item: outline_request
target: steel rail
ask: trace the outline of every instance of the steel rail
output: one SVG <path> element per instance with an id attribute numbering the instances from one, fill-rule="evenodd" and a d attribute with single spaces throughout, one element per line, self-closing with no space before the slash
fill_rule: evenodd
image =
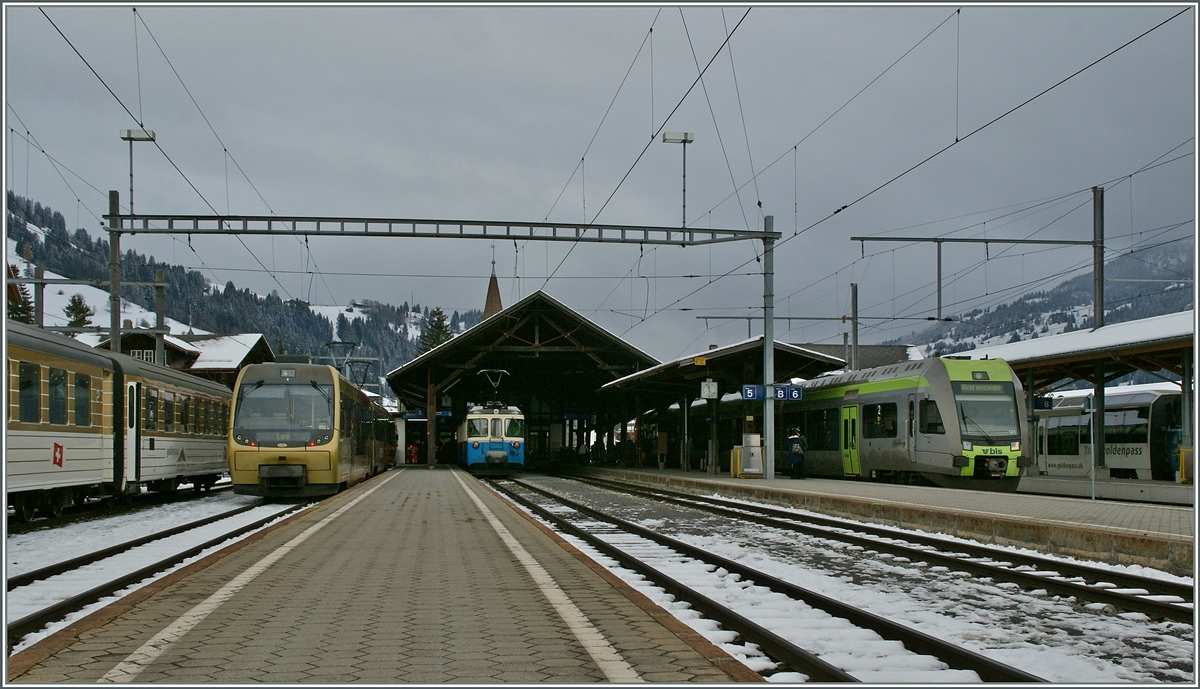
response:
<path id="1" fill-rule="evenodd" d="M 253 509 L 264 503 L 259 502 L 151 534 L 47 566 L 28 572 L 7 577 L 6 586 L 7 591 L 81 567 L 153 541 L 179 534 Z"/>
<path id="2" fill-rule="evenodd" d="M 615 560 L 624 567 L 638 573 L 678 599 L 686 601 L 696 610 L 719 623 L 725 628 L 736 632 L 744 639 L 759 646 L 771 657 L 784 663 L 791 669 L 808 675 L 811 680 L 822 682 L 859 682 L 854 677 L 756 623 L 736 613 L 623 551 L 561 518 L 510 490 L 498 485 L 493 479 L 487 483 L 495 490 L 562 530 L 584 541 L 600 552 Z"/>
<path id="3" fill-rule="evenodd" d="M 670 538 L 622 519 L 603 513 L 537 487 L 518 481 L 513 481 L 519 485 L 559 502 L 583 514 L 614 524 L 623 530 L 653 541 L 698 560 L 714 564 L 772 590 L 849 621 L 859 627 L 872 630 L 885 639 L 900 641 L 910 652 L 937 657 L 953 668 L 974 671 L 982 680 L 992 682 L 1043 682 L 1042 678 L 1004 664 L 980 654 L 799 586 L 688 544 Z"/>
<path id="4" fill-rule="evenodd" d="M 1194 610 L 1183 605 L 1152 600 L 1134 594 L 1118 593 L 1102 588 L 1053 578 L 1047 569 L 1053 569 L 1059 577 L 1064 572 L 1096 581 L 1129 582 L 1128 588 L 1138 588 L 1187 599 L 1192 591 L 1180 585 L 1069 564 L 1031 556 L 1025 556 L 995 549 L 906 534 L 863 525 L 853 525 L 809 515 L 800 515 L 767 507 L 736 504 L 688 495 L 589 478 L 572 477 L 582 482 L 592 482 L 657 499 L 738 519 L 744 519 L 767 526 L 800 532 L 812 536 L 843 541 L 875 550 L 931 562 L 980 576 L 1010 581 L 1029 589 L 1042 589 L 1052 594 L 1079 598 L 1178 622 L 1194 623 Z M 1043 574 L 1037 574 L 885 542 L 830 530 L 834 528 L 859 531 L 885 538 L 910 541 L 944 550 L 962 551 L 969 556 L 1044 567 Z M 825 524 L 817 527 L 796 523 L 802 520 Z M 729 506 L 718 506 L 715 501 Z"/>
<path id="5" fill-rule="evenodd" d="M 60 602 L 7 624 L 7 638 L 10 649 L 25 635 L 38 631 L 42 627 L 145 578 L 182 561 L 208 548 L 218 545 L 231 538 L 259 528 L 283 516 L 304 508 L 307 504 L 297 505 L 221 535 L 204 543 L 175 554 Z"/>

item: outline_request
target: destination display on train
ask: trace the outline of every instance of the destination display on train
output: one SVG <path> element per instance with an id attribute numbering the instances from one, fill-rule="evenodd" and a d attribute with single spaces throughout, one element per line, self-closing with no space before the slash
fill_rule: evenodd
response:
<path id="1" fill-rule="evenodd" d="M 1006 384 L 1002 382 L 986 383 L 971 382 L 971 383 L 964 382 L 955 384 L 959 392 L 964 393 L 1003 394 L 1007 393 Z"/>

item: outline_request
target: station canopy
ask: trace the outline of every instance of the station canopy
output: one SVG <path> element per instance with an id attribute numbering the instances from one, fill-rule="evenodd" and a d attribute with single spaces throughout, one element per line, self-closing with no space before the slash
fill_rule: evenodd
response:
<path id="1" fill-rule="evenodd" d="M 718 383 L 718 394 L 722 396 L 731 393 L 740 392 L 742 384 L 763 384 L 763 336 L 758 336 L 744 341 L 682 357 L 630 375 L 606 384 L 604 390 L 638 394 L 652 406 L 665 406 L 679 402 L 685 398 L 692 400 L 699 398 L 701 382 L 710 379 Z M 845 368 L 845 362 L 841 358 L 777 340 L 774 344 L 774 366 L 776 383 L 786 384 L 793 378 L 809 379 L 826 372 Z"/>
<path id="2" fill-rule="evenodd" d="M 1043 394 L 1053 391 L 1056 383 L 1065 379 L 1085 381 L 1104 384 L 1137 370 L 1155 373 L 1166 370 L 1183 378 L 1184 362 L 1191 360 L 1194 343 L 1195 316 L 1193 309 L 1183 312 L 1106 325 L 1092 330 L 1083 330 L 971 350 L 962 354 L 974 359 L 1004 359 L 1024 382 L 1032 377 L 1035 394 Z M 1103 361 L 1104 381 L 1094 381 L 1095 363 Z"/>
<path id="3" fill-rule="evenodd" d="M 597 391 L 606 383 L 658 364 L 657 360 L 615 336 L 540 290 L 536 292 L 387 374 L 388 384 L 408 409 L 425 408 L 429 394 L 485 404 L 496 395 L 506 404 L 516 404 L 529 414 L 532 403 L 553 413 L 594 413 L 603 407 Z M 489 378 L 499 381 L 498 390 L 494 389 Z"/>

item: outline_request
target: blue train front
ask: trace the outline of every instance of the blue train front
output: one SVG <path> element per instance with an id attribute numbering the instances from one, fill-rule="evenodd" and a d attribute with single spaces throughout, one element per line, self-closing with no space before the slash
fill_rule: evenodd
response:
<path id="1" fill-rule="evenodd" d="M 516 407 L 486 406 L 475 406 L 470 409 L 458 430 L 458 459 L 470 472 L 478 474 L 507 474 L 521 471 L 524 467 L 525 445 L 525 421 L 522 412 Z"/>

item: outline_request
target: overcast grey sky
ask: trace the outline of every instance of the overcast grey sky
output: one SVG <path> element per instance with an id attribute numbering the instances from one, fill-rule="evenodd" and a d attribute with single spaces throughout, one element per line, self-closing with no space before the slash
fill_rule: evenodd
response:
<path id="1" fill-rule="evenodd" d="M 221 213 L 569 222 L 677 226 L 682 222 L 682 146 L 650 139 L 659 130 L 695 132 L 687 151 L 687 221 L 692 227 L 759 228 L 766 213 L 785 236 L 775 255 L 776 315 L 821 317 L 849 314 L 850 283 L 858 283 L 861 316 L 921 318 L 935 312 L 934 246 L 850 242 L 857 235 L 1091 238 L 1091 186 L 1105 185 L 1109 253 L 1193 235 L 1196 204 L 1196 11 L 1194 5 L 1023 7 L 940 5 L 915 7 L 701 6 L 514 7 L 258 6 L 56 6 L 5 4 L 5 188 L 50 206 L 99 237 L 109 188 L 128 198 L 128 146 L 117 130 L 146 126 L 183 175 L 150 143 L 135 148 L 135 210 L 145 213 Z M 746 338 L 745 321 L 698 321 L 697 315 L 762 315 L 761 245 L 748 242 L 681 248 L 444 240 L 313 238 L 308 252 L 293 238 L 201 239 L 125 236 L 121 246 L 197 268 L 211 280 L 328 305 L 363 298 L 460 310 L 482 307 L 493 254 L 505 306 L 539 288 L 661 360 Z M 1091 269 L 1089 248 L 946 245 L 943 262 L 946 313 L 993 305 L 1059 281 L 1068 268 Z M 841 342 L 842 323 L 778 323 L 780 340 Z M 922 322 L 869 321 L 863 341 L 903 336 Z"/>

